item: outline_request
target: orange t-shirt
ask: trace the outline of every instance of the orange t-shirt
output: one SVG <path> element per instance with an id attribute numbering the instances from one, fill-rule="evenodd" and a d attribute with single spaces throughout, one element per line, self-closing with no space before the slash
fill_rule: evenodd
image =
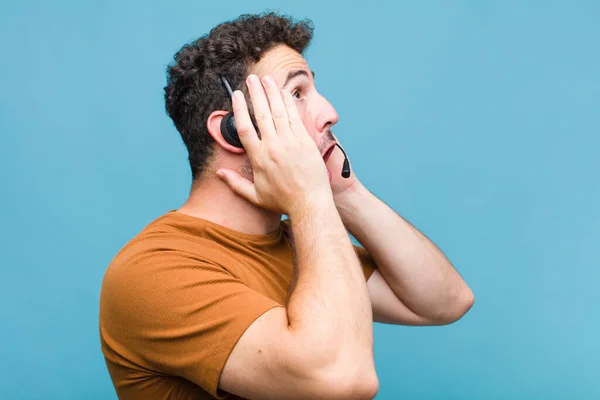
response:
<path id="1" fill-rule="evenodd" d="M 171 210 L 149 224 L 118 253 L 107 268 L 102 284 L 99 322 L 102 351 L 119 399 L 206 399 L 221 398 L 240 399 L 218 389 L 220 374 L 231 351 L 243 333 L 259 316 L 272 308 L 285 306 L 293 271 L 292 249 L 288 240 L 289 221 L 283 221 L 277 231 L 264 235 L 243 234 L 205 220 Z M 367 280 L 375 268 L 374 262 L 363 247 L 355 246 Z"/>

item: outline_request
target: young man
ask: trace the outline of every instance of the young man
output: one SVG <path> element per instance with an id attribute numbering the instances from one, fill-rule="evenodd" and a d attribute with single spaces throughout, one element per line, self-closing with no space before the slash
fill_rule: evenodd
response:
<path id="1" fill-rule="evenodd" d="M 361 183 L 353 173 L 347 179 L 340 175 L 344 157 L 330 128 L 339 120 L 335 110 L 316 90 L 313 74 L 302 55 L 312 38 L 312 27 L 308 21 L 296 22 L 274 14 L 241 17 L 212 29 L 211 33 L 180 49 L 169 71 L 165 105 L 189 151 L 193 182 L 189 199 L 181 208 L 169 212 L 149 224 L 118 253 L 107 270 L 103 281 L 100 309 L 100 330 L 103 354 L 120 399 L 198 399 L 221 398 L 302 399 L 371 399 L 379 390 L 373 359 L 372 321 L 412 325 L 437 325 L 455 322 L 473 305 L 473 295 L 463 280 L 433 243 L 373 195 Z M 242 148 L 230 144 L 221 133 L 221 120 L 233 109 Z M 225 77 L 235 92 L 231 99 L 220 78 Z M 365 247 L 352 246 L 348 231 Z"/>

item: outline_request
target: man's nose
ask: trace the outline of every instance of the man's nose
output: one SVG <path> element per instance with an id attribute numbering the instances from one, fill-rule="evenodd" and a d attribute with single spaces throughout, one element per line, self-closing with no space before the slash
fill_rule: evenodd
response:
<path id="1" fill-rule="evenodd" d="M 325 98 L 321 96 L 321 101 L 318 119 L 317 122 L 317 127 L 318 131 L 322 134 L 329 130 L 329 129 L 339 121 L 339 117 L 335 109 Z"/>

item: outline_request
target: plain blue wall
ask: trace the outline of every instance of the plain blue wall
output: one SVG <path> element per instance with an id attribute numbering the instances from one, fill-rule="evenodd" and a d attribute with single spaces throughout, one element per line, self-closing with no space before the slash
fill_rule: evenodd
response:
<path id="1" fill-rule="evenodd" d="M 285 5 L 279 1 L 175 2 L 67 1 L 35 2 L 3 1 L 0 14 L 0 93 L 1 261 L 0 399 L 116 399 L 100 350 L 97 325 L 99 290 L 104 270 L 115 253 L 150 220 L 184 202 L 190 182 L 185 150 L 163 107 L 164 68 L 178 48 L 223 21 L 244 13 L 273 9 L 314 20 L 317 33 L 307 59 L 317 74 L 317 86 L 342 115 L 336 133 L 350 154 L 357 174 L 368 188 L 425 232 L 446 252 L 476 294 L 476 305 L 464 319 L 448 327 L 420 328 L 376 325 L 376 361 L 381 383 L 379 399 L 531 399 L 600 399 L 600 290 L 600 187 L 600 2 L 393 2 L 385 0 L 363 2 L 299 1 Z"/>

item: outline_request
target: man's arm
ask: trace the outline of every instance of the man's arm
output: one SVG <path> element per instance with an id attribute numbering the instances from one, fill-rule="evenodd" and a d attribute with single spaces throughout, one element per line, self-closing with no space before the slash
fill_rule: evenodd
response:
<path id="1" fill-rule="evenodd" d="M 250 398 L 279 399 L 372 399 L 376 394 L 378 385 L 373 356 L 372 311 L 363 273 L 347 233 L 332 200 L 290 216 L 293 231 L 297 278 L 287 307 L 269 310 L 247 329 L 233 350 L 221 375 L 220 387 L 228 392 Z"/>
<path id="2" fill-rule="evenodd" d="M 364 399 L 374 397 L 378 387 L 373 358 L 372 313 L 368 291 L 358 259 L 336 208 L 323 159 L 315 143 L 308 134 L 289 91 L 281 92 L 271 77 L 263 78 L 264 91 L 256 75 L 249 75 L 247 82 L 261 138 L 253 127 L 243 95 L 238 90 L 233 94 L 233 106 L 238 132 L 253 168 L 253 183 L 232 170 L 219 170 L 218 175 L 236 193 L 259 207 L 289 215 L 294 239 L 297 278 L 286 309 L 276 308 L 267 312 L 248 328 L 233 348 L 220 377 L 219 388 L 246 398 L 279 399 Z"/>
<path id="3" fill-rule="evenodd" d="M 378 267 L 369 280 L 368 284 L 375 320 L 381 322 L 414 325 L 438 325 L 451 323 L 462 317 L 472 306 L 474 298 L 470 289 L 442 252 L 427 238 L 357 181 L 354 185 L 335 197 L 336 206 L 347 229 L 364 247 L 371 255 Z"/>

